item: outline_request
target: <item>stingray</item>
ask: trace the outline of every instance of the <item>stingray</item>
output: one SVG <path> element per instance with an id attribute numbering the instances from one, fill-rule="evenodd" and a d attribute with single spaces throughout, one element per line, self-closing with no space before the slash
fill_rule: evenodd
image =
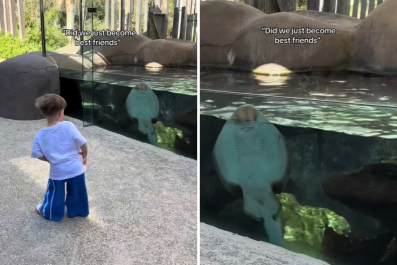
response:
<path id="1" fill-rule="evenodd" d="M 256 109 L 251 105 L 242 105 L 233 114 L 230 120 L 227 121 L 218 137 L 213 150 L 213 160 L 216 172 L 225 188 L 231 193 L 236 196 L 243 196 L 245 214 L 259 221 L 264 221 L 264 227 L 268 236 L 269 242 L 276 245 L 282 245 L 284 241 L 283 232 L 279 214 L 281 209 L 281 205 L 274 193 L 274 189 L 275 185 L 285 184 L 289 173 L 289 157 L 287 147 L 284 138 L 278 130 Z"/>
<path id="2" fill-rule="evenodd" d="M 159 114 L 159 101 L 157 97 L 151 88 L 147 85 L 143 83 L 139 83 L 131 91 L 128 96 L 126 100 L 126 108 L 128 115 L 130 119 L 138 121 L 138 129 L 142 134 L 147 135 L 148 139 L 151 144 L 156 145 L 157 141 L 155 134 L 155 129 L 152 120 L 156 120 Z"/>

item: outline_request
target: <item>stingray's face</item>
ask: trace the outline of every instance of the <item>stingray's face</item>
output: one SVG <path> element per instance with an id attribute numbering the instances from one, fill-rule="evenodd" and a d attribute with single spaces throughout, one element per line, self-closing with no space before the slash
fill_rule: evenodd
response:
<path id="1" fill-rule="evenodd" d="M 143 83 L 138 83 L 140 84 L 137 84 L 135 88 L 138 92 L 143 93 L 148 89 L 148 86 L 147 85 Z"/>
<path id="2" fill-rule="evenodd" d="M 255 109 L 252 108 L 254 107 L 248 106 L 244 106 L 237 109 L 235 115 L 235 124 L 237 125 L 241 132 L 246 133 L 253 131 L 254 128 L 256 124 L 257 116 Z"/>

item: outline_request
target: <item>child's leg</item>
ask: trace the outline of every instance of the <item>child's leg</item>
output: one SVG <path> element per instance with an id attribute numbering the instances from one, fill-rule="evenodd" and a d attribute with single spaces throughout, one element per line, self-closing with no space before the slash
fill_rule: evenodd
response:
<path id="1" fill-rule="evenodd" d="M 65 201 L 65 192 L 64 181 L 60 180 L 55 180 L 49 179 L 47 190 L 44 200 L 43 204 L 40 209 L 40 211 L 44 217 L 49 220 L 58 222 L 62 219 L 64 215 Z"/>
<path id="2" fill-rule="evenodd" d="M 66 204 L 67 208 L 67 216 L 71 218 L 77 216 L 81 216 L 85 217 L 89 215 L 88 196 L 85 183 L 85 174 L 83 173 L 82 175 L 72 178 L 66 180 L 67 186 Z"/>

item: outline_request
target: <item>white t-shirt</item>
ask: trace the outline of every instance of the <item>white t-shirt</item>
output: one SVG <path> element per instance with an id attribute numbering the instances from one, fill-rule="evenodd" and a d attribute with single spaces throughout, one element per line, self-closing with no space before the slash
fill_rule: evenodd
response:
<path id="1" fill-rule="evenodd" d="M 83 164 L 80 156 L 79 155 L 79 147 L 85 144 L 86 140 L 80 133 L 72 122 L 64 121 L 53 126 L 44 128 L 39 131 L 34 139 L 31 157 L 34 158 L 39 158 L 45 156 L 50 163 L 50 174 L 49 178 L 55 180 L 62 180 L 72 178 L 80 175 L 84 173 L 86 168 Z"/>

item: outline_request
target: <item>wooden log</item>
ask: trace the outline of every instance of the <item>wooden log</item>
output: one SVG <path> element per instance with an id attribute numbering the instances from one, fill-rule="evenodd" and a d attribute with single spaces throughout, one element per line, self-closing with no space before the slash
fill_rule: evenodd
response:
<path id="1" fill-rule="evenodd" d="M 378 6 L 384 1 L 382 0 L 378 0 L 377 2 L 377 6 Z"/>
<path id="2" fill-rule="evenodd" d="M 5 32 L 5 26 L 4 22 L 5 24 L 4 19 L 5 19 L 4 15 L 3 2 L 5 0 L 0 0 L 0 30 L 4 30 Z"/>
<path id="3" fill-rule="evenodd" d="M 361 12 L 360 19 L 364 19 L 366 17 L 367 5 L 367 1 L 365 0 L 366 1 L 361 1 Z"/>
<path id="4" fill-rule="evenodd" d="M 24 40 L 25 38 L 25 23 L 24 19 L 23 4 L 23 0 L 17 0 L 18 6 L 18 15 L 19 31 L 19 35 L 21 40 Z"/>

